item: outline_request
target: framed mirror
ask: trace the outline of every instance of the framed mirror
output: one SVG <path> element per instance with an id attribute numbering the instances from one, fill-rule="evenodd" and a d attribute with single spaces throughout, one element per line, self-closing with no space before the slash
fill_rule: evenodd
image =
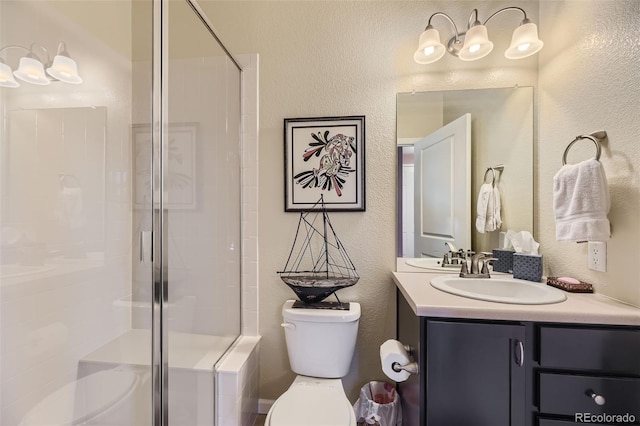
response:
<path id="1" fill-rule="evenodd" d="M 449 250 L 448 242 L 463 250 L 489 251 L 500 246 L 500 233 L 508 230 L 533 232 L 533 168 L 534 164 L 533 87 L 503 88 L 430 92 L 397 93 L 398 197 L 398 221 L 397 225 L 398 257 L 438 257 Z M 461 167 L 457 152 L 444 162 L 452 162 L 442 169 L 450 176 L 434 180 L 434 169 L 416 170 L 416 146 L 421 146 L 430 136 L 443 134 L 443 128 L 463 116 L 470 117 L 469 160 Z M 478 215 L 478 195 L 483 183 L 495 185 L 499 193 L 502 225 L 494 231 L 479 232 L 476 222 Z M 454 218 L 448 219 L 453 200 L 463 198 L 464 205 L 455 208 L 470 211 L 470 218 L 459 224 Z M 431 211 L 427 215 L 420 197 L 437 197 L 443 207 L 442 212 Z M 428 252 L 424 252 L 416 242 L 428 233 L 434 242 Z M 470 239 L 463 239 L 458 245 L 454 233 L 470 235 Z M 426 176 L 430 176 L 429 180 L 438 184 L 425 183 Z M 436 164 L 419 159 L 417 163 Z M 445 224 L 439 230 L 433 224 Z M 441 138 L 445 145 L 451 142 L 447 139 Z"/>

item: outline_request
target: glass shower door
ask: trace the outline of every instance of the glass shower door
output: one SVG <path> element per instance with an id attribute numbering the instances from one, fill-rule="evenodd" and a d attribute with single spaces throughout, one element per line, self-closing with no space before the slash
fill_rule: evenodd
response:
<path id="1" fill-rule="evenodd" d="M 162 277 L 154 281 L 161 300 L 162 335 L 163 354 L 161 361 L 163 372 L 156 382 L 157 389 L 163 396 L 165 424 L 174 425 L 214 424 L 214 365 L 240 334 L 240 302 L 241 216 L 240 181 L 241 71 L 218 41 L 195 2 L 185 1 L 164 2 L 162 80 L 161 191 L 156 195 L 162 207 L 158 211 L 157 229 L 162 231 L 160 250 L 162 258 L 155 256 L 156 269 Z"/>
<path id="2" fill-rule="evenodd" d="M 3 63 L 0 79 L 0 186 L 1 198 L 0 293 L 0 422 L 3 426 L 57 424 L 116 425 L 151 425 L 151 263 L 140 263 L 139 231 L 151 229 L 151 106 L 153 1 L 0 1 L 0 57 Z M 69 67 L 64 74 L 47 72 L 59 52 L 68 55 L 77 65 L 78 77 Z M 29 66 L 21 67 L 22 57 L 30 55 Z"/>

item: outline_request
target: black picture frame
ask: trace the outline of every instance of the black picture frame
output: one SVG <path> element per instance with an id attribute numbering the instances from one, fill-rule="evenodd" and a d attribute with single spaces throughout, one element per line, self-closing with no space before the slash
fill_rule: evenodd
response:
<path id="1" fill-rule="evenodd" d="M 366 210 L 365 183 L 365 116 L 342 116 L 336 117 L 301 118 L 284 118 L 285 174 L 285 212 L 313 211 L 321 208 L 317 202 L 322 194 L 326 210 L 350 212 Z"/>

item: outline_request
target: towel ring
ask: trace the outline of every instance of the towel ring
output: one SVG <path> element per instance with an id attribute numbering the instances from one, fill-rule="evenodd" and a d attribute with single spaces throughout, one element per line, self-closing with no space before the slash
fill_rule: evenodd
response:
<path id="1" fill-rule="evenodd" d="M 487 177 L 490 170 L 492 174 L 492 178 L 490 183 L 494 186 L 495 186 L 496 178 L 496 170 L 497 170 L 501 172 L 504 170 L 504 164 L 500 164 L 493 167 L 488 167 L 485 172 L 483 179 L 483 183 L 487 183 L 488 184 L 490 182 L 487 182 Z"/>
<path id="2" fill-rule="evenodd" d="M 599 141 L 594 136 L 588 135 L 580 135 L 575 138 L 566 148 L 563 154 L 562 160 L 562 164 L 565 165 L 567 164 L 567 155 L 569 150 L 573 144 L 580 140 L 585 139 L 589 139 L 595 144 L 596 148 L 596 154 L 595 159 L 599 161 L 601 154 L 601 147 Z"/>
<path id="3" fill-rule="evenodd" d="M 490 183 L 493 185 L 495 185 L 495 180 L 496 178 L 495 173 L 495 169 L 491 167 L 489 168 L 487 168 L 484 175 L 483 182 L 486 184 Z M 488 174 L 491 170 L 492 176 L 491 181 L 489 182 L 487 182 L 487 178 Z"/>

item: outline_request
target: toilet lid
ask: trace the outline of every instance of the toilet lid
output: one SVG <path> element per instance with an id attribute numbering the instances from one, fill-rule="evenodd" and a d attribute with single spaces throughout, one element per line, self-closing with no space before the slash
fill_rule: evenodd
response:
<path id="1" fill-rule="evenodd" d="M 88 375 L 66 385 L 46 397 L 25 415 L 19 426 L 52 425 L 69 425 L 82 423 L 105 411 L 119 402 L 135 387 L 137 380 L 137 375 L 133 371 L 119 370 L 107 370 Z"/>
<path id="2" fill-rule="evenodd" d="M 315 386 L 295 386 L 278 398 L 272 410 L 270 420 L 270 426 L 346 426 L 351 425 L 354 418 L 353 408 L 342 390 L 338 391 L 334 388 L 330 388 Z"/>

